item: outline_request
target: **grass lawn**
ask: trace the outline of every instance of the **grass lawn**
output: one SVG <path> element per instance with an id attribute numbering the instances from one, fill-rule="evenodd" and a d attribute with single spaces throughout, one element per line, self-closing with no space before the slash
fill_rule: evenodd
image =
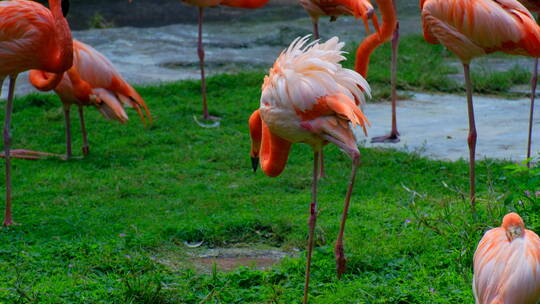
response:
<path id="1" fill-rule="evenodd" d="M 0 229 L 0 303 L 299 303 L 302 295 L 310 195 L 312 152 L 307 145 L 294 145 L 286 171 L 276 179 L 251 170 L 247 118 L 258 105 L 263 72 L 222 75 L 208 79 L 211 113 L 223 117 L 222 127 L 206 130 L 195 125 L 192 114 L 200 112 L 199 82 L 189 81 L 139 89 L 150 108 L 156 122 L 146 129 L 131 110 L 132 121 L 124 126 L 106 121 L 90 108 L 87 117 L 91 154 L 83 159 L 67 161 L 54 160 L 34 161 L 14 160 L 14 219 L 21 225 Z M 540 231 L 539 200 L 527 197 L 523 191 L 539 190 L 539 172 L 512 172 L 503 162 L 485 161 L 478 163 L 478 213 L 473 216 L 462 194 L 468 190 L 468 167 L 465 161 L 449 162 L 427 160 L 416 155 L 381 149 L 364 149 L 347 225 L 345 247 L 349 267 L 343 280 L 336 280 L 333 250 L 350 170 L 350 160 L 334 146 L 329 146 L 325 153 L 327 176 L 319 186 L 320 213 L 311 287 L 312 303 L 472 303 L 471 280 L 471 260 L 477 243 L 485 230 L 500 223 L 503 214 L 511 210 L 518 210 L 530 228 Z M 14 147 L 64 152 L 63 116 L 58 98 L 52 95 L 30 95 L 16 101 L 13 122 Z M 184 242 L 204 241 L 204 247 L 280 247 L 286 250 L 301 249 L 299 258 L 288 258 L 267 272 L 241 268 L 229 273 L 204 274 L 195 270 L 190 261 Z M 406 89 L 460 91 L 444 74 L 452 70 L 445 65 L 441 47 L 421 43 L 420 37 L 409 37 L 402 44 L 400 87 Z M 375 54 L 370 79 L 379 97 L 388 77 L 389 48 L 385 46 Z M 74 151 L 78 152 L 81 145 L 78 122 L 73 120 Z"/>

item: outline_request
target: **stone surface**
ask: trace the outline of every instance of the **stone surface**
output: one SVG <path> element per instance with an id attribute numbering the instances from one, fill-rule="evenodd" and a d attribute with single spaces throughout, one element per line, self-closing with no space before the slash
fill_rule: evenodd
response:
<path id="1" fill-rule="evenodd" d="M 359 136 L 361 144 L 370 147 L 388 147 L 408 151 L 415 151 L 425 156 L 436 159 L 455 160 L 462 158 L 468 160 L 469 155 L 467 143 L 468 129 L 467 106 L 465 96 L 417 93 L 409 93 L 412 98 L 398 102 L 397 114 L 398 122 L 398 129 L 401 134 L 401 141 L 396 144 L 371 144 L 363 135 Z M 474 96 L 476 124 L 478 134 L 477 159 L 492 158 L 520 161 L 525 159 L 526 154 L 528 122 L 530 103 L 529 99 L 506 100 L 501 98 Z M 380 103 L 376 104 L 368 104 L 365 108 L 366 115 L 371 122 L 373 126 L 368 130 L 370 137 L 384 135 L 390 130 L 391 107 L 389 103 Z M 540 106 L 537 106 L 533 137 L 533 151 L 537 156 L 540 151 Z"/>

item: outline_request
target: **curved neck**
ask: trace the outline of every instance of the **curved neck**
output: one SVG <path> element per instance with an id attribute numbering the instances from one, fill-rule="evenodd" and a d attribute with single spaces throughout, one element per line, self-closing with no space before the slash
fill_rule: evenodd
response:
<path id="1" fill-rule="evenodd" d="M 379 9 L 381 13 L 383 22 L 379 32 L 374 33 L 372 34 L 362 41 L 357 50 L 355 68 L 355 70 L 365 78 L 367 77 L 368 67 L 371 55 L 376 48 L 383 43 L 391 39 L 395 30 L 397 23 L 396 8 L 393 0 L 376 0 Z"/>
<path id="2" fill-rule="evenodd" d="M 271 177 L 275 177 L 280 175 L 284 169 L 287 162 L 290 149 L 292 144 L 288 141 L 277 136 L 271 133 L 267 125 L 262 121 L 262 138 L 260 156 L 261 167 L 265 174 Z"/>
<path id="3" fill-rule="evenodd" d="M 37 70 L 31 70 L 30 72 L 29 79 L 30 83 L 37 89 L 41 91 L 49 91 L 55 89 L 63 78 L 63 73 L 47 73 L 43 71 Z"/>
<path id="4" fill-rule="evenodd" d="M 71 68 L 73 61 L 73 44 L 71 32 L 67 21 L 63 15 L 61 5 L 61 0 L 49 0 L 49 7 L 55 22 L 55 31 L 51 35 L 49 53 L 44 58 L 43 68 L 48 72 L 55 73 L 61 73 Z"/>
<path id="5" fill-rule="evenodd" d="M 68 70 L 67 75 L 68 75 L 73 87 L 74 93 L 76 98 L 81 101 L 86 102 L 90 101 L 90 95 L 93 94 L 92 89 L 92 88 L 89 83 L 82 79 L 79 74 L 74 67 Z"/>

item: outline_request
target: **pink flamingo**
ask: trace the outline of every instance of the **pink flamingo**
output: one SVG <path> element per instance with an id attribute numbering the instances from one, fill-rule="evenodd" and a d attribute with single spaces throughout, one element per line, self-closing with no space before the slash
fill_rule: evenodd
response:
<path id="1" fill-rule="evenodd" d="M 509 213 L 503 218 L 502 226 L 487 231 L 481 240 L 474 255 L 474 266 L 473 291 L 477 304 L 537 304 L 540 300 L 540 239 L 536 233 L 524 228 L 524 222 L 517 213 Z"/>
<path id="2" fill-rule="evenodd" d="M 420 4 L 422 11 L 424 37 L 427 42 L 435 44 L 442 44 L 459 57 L 463 64 L 466 84 L 469 122 L 469 132 L 468 141 L 470 162 L 469 166 L 470 176 L 470 197 L 471 207 L 475 206 L 475 154 L 477 137 L 472 96 L 473 92 L 470 77 L 470 61 L 475 58 L 498 51 L 506 53 L 536 57 L 540 57 L 540 28 L 528 10 L 516 0 L 421 0 Z"/>
<path id="3" fill-rule="evenodd" d="M 339 62 L 344 60 L 341 49 L 345 46 L 335 37 L 322 44 L 316 42 L 306 45 L 308 37 L 297 39 L 280 55 L 264 80 L 260 102 L 260 108 L 253 113 L 249 120 L 250 133 L 252 142 L 251 154 L 253 169 L 256 170 L 259 162 L 264 173 L 271 177 L 276 177 L 284 170 L 288 157 L 290 148 L 293 143 L 305 143 L 313 148 L 314 158 L 311 211 L 304 294 L 304 303 L 307 303 L 312 250 L 317 213 L 317 188 L 320 157 L 323 146 L 329 143 L 335 144 L 352 159 L 352 171 L 335 250 L 338 278 L 344 273 L 346 263 L 343 247 L 343 235 L 357 168 L 360 161 L 360 153 L 357 147 L 357 142 L 350 125 L 363 127 L 365 132 L 368 121 L 357 104 L 364 103 L 364 92 L 370 95 L 370 87 L 363 77 L 354 71 L 342 68 Z"/>
<path id="4" fill-rule="evenodd" d="M 151 123 L 151 116 L 143 99 L 123 78 L 110 61 L 106 57 L 90 46 L 78 41 L 73 40 L 74 53 L 73 66 L 64 76 L 62 80 L 55 89 L 63 104 L 66 127 L 66 158 L 72 157 L 70 117 L 70 107 L 74 104 L 78 106 L 80 120 L 83 137 L 83 154 L 87 155 L 89 151 L 83 111 L 83 106 L 95 106 L 107 119 L 115 119 L 123 124 L 129 119 L 122 105 L 127 105 L 136 109 L 141 118 L 145 123 L 145 117 L 141 110 L 142 107 Z M 49 82 L 50 74 L 40 70 L 31 70 L 30 75 L 30 82 L 39 90 L 49 89 L 44 84 Z"/>
<path id="5" fill-rule="evenodd" d="M 4 226 L 13 225 L 11 206 L 11 145 L 12 139 L 10 130 L 14 91 L 17 75 L 24 71 L 32 69 L 40 69 L 54 74 L 44 86 L 53 89 L 61 79 L 63 72 L 71 67 L 73 59 L 73 50 L 71 34 L 68 24 L 64 16 L 69 6 L 69 0 L 49 0 L 50 10 L 38 3 L 32 1 L 15 0 L 0 2 L 0 57 L 0 85 L 6 77 L 10 78 L 9 92 L 6 107 L 6 114 L 4 130 L 4 142 L 6 169 L 6 202 Z M 19 151 L 25 153 L 29 151 Z"/>
<path id="6" fill-rule="evenodd" d="M 368 19 L 373 17 L 377 27 L 377 16 L 373 14 L 374 10 L 369 0 L 300 0 L 300 3 L 308 13 L 312 19 L 314 36 L 315 39 L 319 39 L 318 21 L 320 17 L 329 16 L 331 21 L 335 21 L 339 16 L 346 15 L 351 15 L 358 19 L 358 18 L 362 18 L 366 28 L 366 31 L 369 31 Z"/>

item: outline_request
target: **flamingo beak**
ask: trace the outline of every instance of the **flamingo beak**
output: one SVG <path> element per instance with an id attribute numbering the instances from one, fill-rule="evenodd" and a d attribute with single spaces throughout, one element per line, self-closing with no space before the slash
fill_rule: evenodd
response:
<path id="1" fill-rule="evenodd" d="M 256 172 L 259 165 L 259 158 L 257 157 L 251 157 L 251 161 L 253 170 L 253 172 Z"/>
<path id="2" fill-rule="evenodd" d="M 64 18 L 67 17 L 67 16 L 69 12 L 70 5 L 70 1 L 68 0 L 63 0 L 61 4 L 61 6 Z"/>

